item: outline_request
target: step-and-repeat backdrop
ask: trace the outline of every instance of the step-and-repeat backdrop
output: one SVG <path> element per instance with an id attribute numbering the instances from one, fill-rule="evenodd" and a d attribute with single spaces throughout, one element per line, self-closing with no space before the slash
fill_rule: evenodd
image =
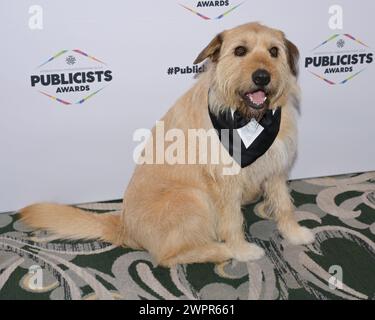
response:
<path id="1" fill-rule="evenodd" d="M 302 90 L 299 149 L 298 159 L 292 173 L 293 178 L 322 176 L 375 169 L 374 126 L 375 119 L 374 90 L 375 2 L 371 0 L 303 0 L 201 0 L 145 0 L 133 1 L 73 0 L 55 1 L 39 0 L 27 1 L 1 0 L 0 5 L 1 61 L 0 84 L 0 211 L 14 210 L 35 201 L 53 201 L 70 203 L 121 198 L 134 168 L 133 151 L 139 142 L 132 141 L 135 129 L 152 127 L 178 97 L 193 84 L 195 75 L 202 70 L 191 64 L 197 55 L 216 33 L 248 21 L 257 21 L 283 30 L 291 40 L 297 44 L 301 52 L 300 79 Z"/>

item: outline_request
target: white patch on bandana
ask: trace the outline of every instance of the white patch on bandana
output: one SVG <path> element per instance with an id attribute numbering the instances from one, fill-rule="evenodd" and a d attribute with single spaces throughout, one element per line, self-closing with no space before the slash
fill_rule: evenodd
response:
<path id="1" fill-rule="evenodd" d="M 238 133 L 246 148 L 247 149 L 255 140 L 262 132 L 265 128 L 257 122 L 253 117 L 250 122 L 243 127 L 241 128 L 236 129 Z M 231 109 L 232 116 L 233 118 L 234 113 L 234 109 Z"/>

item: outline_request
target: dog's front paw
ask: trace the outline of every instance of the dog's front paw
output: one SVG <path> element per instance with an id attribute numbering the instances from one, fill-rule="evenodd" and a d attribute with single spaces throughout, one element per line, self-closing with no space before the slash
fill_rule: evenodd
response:
<path id="1" fill-rule="evenodd" d="M 315 240 L 315 236 L 313 232 L 307 228 L 305 227 L 297 226 L 299 227 L 293 228 L 288 230 L 288 232 L 282 232 L 283 237 L 291 243 L 291 244 L 296 245 L 305 245 L 313 243 Z"/>
<path id="2" fill-rule="evenodd" d="M 246 243 L 238 245 L 234 246 L 236 247 L 231 248 L 233 256 L 233 258 L 239 261 L 244 262 L 253 260 L 257 260 L 263 257 L 265 253 L 263 249 L 258 246 L 254 244 Z"/>

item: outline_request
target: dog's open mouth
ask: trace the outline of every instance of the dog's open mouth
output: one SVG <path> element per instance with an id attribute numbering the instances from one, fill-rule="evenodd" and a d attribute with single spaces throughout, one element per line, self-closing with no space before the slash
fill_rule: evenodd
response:
<path id="1" fill-rule="evenodd" d="M 243 93 L 242 98 L 247 106 L 252 108 L 256 110 L 260 110 L 266 107 L 268 107 L 269 101 L 267 92 L 263 90 L 259 89 L 257 89 L 257 90 L 249 92 Z"/>

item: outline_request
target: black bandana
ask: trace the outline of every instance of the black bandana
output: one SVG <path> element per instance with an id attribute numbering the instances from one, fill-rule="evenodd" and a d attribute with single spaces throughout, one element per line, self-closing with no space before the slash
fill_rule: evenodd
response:
<path id="1" fill-rule="evenodd" d="M 259 123 L 254 119 L 249 120 L 242 117 L 242 115 L 237 111 L 233 112 L 230 108 L 226 112 L 221 112 L 219 116 L 212 113 L 208 106 L 209 115 L 213 125 L 217 132 L 220 140 L 223 145 L 235 161 L 243 168 L 247 167 L 264 154 L 272 145 L 279 131 L 281 118 L 281 108 L 279 107 L 275 110 L 267 110 Z"/>

